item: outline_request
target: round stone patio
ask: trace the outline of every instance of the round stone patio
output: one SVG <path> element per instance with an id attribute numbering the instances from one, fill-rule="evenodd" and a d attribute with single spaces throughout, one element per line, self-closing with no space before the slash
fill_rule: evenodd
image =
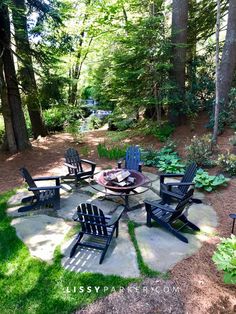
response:
<path id="1" fill-rule="evenodd" d="M 202 200 L 203 204 L 193 204 L 189 210 L 189 220 L 199 226 L 201 232 L 195 234 L 185 233 L 185 236 L 190 240 L 188 244 L 182 242 L 166 231 L 155 225 L 151 228 L 146 227 L 146 213 L 144 207 L 129 212 L 120 219 L 120 230 L 118 239 L 114 237 L 101 266 L 99 262 L 101 251 L 79 247 L 76 254 L 73 258 L 69 258 L 69 252 L 75 240 L 75 235 L 68 238 L 67 234 L 76 223 L 71 219 L 78 205 L 84 202 L 91 202 L 101 208 L 105 214 L 111 214 L 117 207 L 117 201 L 121 202 L 120 198 L 116 198 L 101 200 L 102 195 L 88 185 L 76 189 L 70 192 L 68 186 L 61 190 L 61 209 L 56 212 L 54 210 L 44 209 L 37 210 L 26 213 L 18 213 L 18 209 L 22 198 L 30 193 L 25 189 L 19 189 L 15 195 L 8 202 L 9 207 L 7 211 L 9 216 L 13 217 L 11 225 L 16 229 L 17 235 L 25 244 L 28 248 L 31 255 L 44 261 L 48 262 L 52 262 L 55 249 L 58 245 L 61 245 L 61 250 L 64 256 L 61 262 L 63 267 L 69 271 L 82 272 L 101 273 L 105 275 L 112 274 L 124 277 L 139 277 L 140 273 L 137 262 L 136 252 L 128 232 L 128 220 L 136 222 L 135 235 L 143 259 L 147 266 L 155 271 L 165 272 L 173 268 L 175 264 L 195 253 L 201 246 L 213 233 L 217 225 L 217 216 L 212 206 L 205 203 L 204 194 L 196 191 L 194 197 Z M 144 199 L 153 200 L 159 199 L 159 179 L 157 175 L 145 172 L 144 174 L 152 181 L 152 188 L 144 193 L 129 197 L 130 206 L 142 205 Z"/>

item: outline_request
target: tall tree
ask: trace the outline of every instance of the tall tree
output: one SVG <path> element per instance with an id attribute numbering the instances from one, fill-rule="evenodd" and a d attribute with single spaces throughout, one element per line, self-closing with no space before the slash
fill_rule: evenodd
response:
<path id="1" fill-rule="evenodd" d="M 25 99 L 26 101 L 31 122 L 32 130 L 34 138 L 36 138 L 40 135 L 45 137 L 47 135 L 47 131 L 43 122 L 41 109 L 37 87 L 34 71 L 28 34 L 25 1 L 23 0 L 13 0 L 14 5 L 12 11 L 12 15 L 15 33 L 15 38 L 17 50 L 17 54 L 19 58 L 19 76 L 23 90 L 26 95 Z"/>
<path id="2" fill-rule="evenodd" d="M 217 0 L 217 10 L 216 29 L 216 65 L 215 92 L 215 107 L 214 116 L 214 120 L 213 139 L 212 137 L 213 142 L 216 142 L 218 133 L 218 129 L 219 111 L 220 107 L 219 90 L 219 44 L 220 24 L 220 0 Z"/>
<path id="3" fill-rule="evenodd" d="M 226 107 L 228 103 L 229 98 L 229 94 L 232 84 L 233 78 L 235 74 L 236 62 L 236 4 L 236 0 L 229 0 L 228 18 L 227 29 L 225 42 L 223 50 L 222 57 L 219 69 L 219 85 L 218 87 L 219 91 L 220 110 Z"/>
<path id="4" fill-rule="evenodd" d="M 2 51 L 2 58 L 4 74 L 7 90 L 8 116 L 5 116 L 5 118 L 9 119 L 9 115 L 11 116 L 14 135 L 17 150 L 23 150 L 31 146 L 30 144 L 27 132 L 25 119 L 23 111 L 22 106 L 16 74 L 14 62 L 11 47 L 11 40 L 10 23 L 8 7 L 4 3 L 0 7 L 0 40 Z M 13 142 L 12 135 L 10 139 L 9 134 L 7 132 L 7 138 L 9 149 L 11 149 L 11 143 Z M 3 111 L 3 114 L 6 114 L 6 111 Z M 6 106 L 6 101 L 4 103 Z"/>
<path id="5" fill-rule="evenodd" d="M 180 98 L 180 102 L 184 100 L 185 88 L 185 79 L 186 75 L 185 74 L 187 46 L 187 37 L 188 15 L 188 0 L 173 0 L 172 5 L 172 32 L 171 36 L 172 38 L 173 52 L 172 50 L 173 55 L 172 60 L 173 68 L 171 72 L 173 81 L 174 81 L 177 87 L 179 96 Z M 170 115 L 170 119 L 173 123 L 178 121 L 178 117 L 173 117 L 173 111 Z"/>

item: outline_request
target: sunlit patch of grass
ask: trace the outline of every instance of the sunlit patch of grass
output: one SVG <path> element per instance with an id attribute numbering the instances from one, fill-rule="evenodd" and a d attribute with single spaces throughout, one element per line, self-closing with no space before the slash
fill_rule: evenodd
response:
<path id="1" fill-rule="evenodd" d="M 12 218 L 6 217 L 7 201 L 15 192 L 11 192 L 0 195 L 0 313 L 3 314 L 23 314 L 33 313 L 37 314 L 60 313 L 70 313 L 112 292 L 112 288 L 119 290 L 120 287 L 125 287 L 131 282 L 137 281 L 134 279 L 127 279 L 116 276 L 105 276 L 100 274 L 82 273 L 71 272 L 64 269 L 61 265 L 61 254 L 57 249 L 54 260 L 52 264 L 44 262 L 30 256 L 28 248 L 24 244 L 16 235 L 15 229 L 10 224 Z M 80 286 L 84 287 L 84 293 L 79 292 Z M 97 286 L 101 287 L 97 293 L 94 287 Z M 76 227 L 73 231 L 76 233 L 79 229 Z M 91 291 L 87 289 L 91 286 Z M 74 293 L 74 287 L 77 288 Z"/>

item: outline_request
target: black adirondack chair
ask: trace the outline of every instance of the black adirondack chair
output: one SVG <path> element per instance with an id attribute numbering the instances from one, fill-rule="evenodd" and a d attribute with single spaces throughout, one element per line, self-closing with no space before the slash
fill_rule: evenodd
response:
<path id="1" fill-rule="evenodd" d="M 80 157 L 77 150 L 73 149 L 74 148 L 70 148 L 66 150 L 65 155 L 65 161 L 64 165 L 68 167 L 68 173 L 67 175 L 62 177 L 62 179 L 71 179 L 73 178 L 75 182 L 76 187 L 78 183 L 78 181 L 92 177 L 93 177 L 96 166 L 96 163 L 93 162 L 88 160 L 82 159 Z M 88 170 L 84 170 L 83 165 L 85 164 L 89 165 L 89 169 Z"/>
<path id="2" fill-rule="evenodd" d="M 151 221 L 152 219 L 160 225 L 169 231 L 179 239 L 184 242 L 188 244 L 188 239 L 179 232 L 185 225 L 192 229 L 196 231 L 201 231 L 198 227 L 187 219 L 186 211 L 192 202 L 191 200 L 194 190 L 190 189 L 185 195 L 175 208 L 170 206 L 170 205 L 165 203 L 163 200 L 159 201 L 152 201 L 154 202 L 145 201 L 145 206 L 147 213 L 147 226 L 151 228 Z M 179 220 L 184 224 L 176 230 L 172 224 L 178 220 Z"/>
<path id="3" fill-rule="evenodd" d="M 56 210 L 60 209 L 60 187 L 61 189 L 60 181 L 60 177 L 58 176 L 44 177 L 32 178 L 32 177 L 26 168 L 25 169 L 24 167 L 20 169 L 20 173 L 23 178 L 28 185 L 28 190 L 33 192 L 33 194 L 34 195 L 23 198 L 21 202 L 24 203 L 29 203 L 29 204 L 19 208 L 17 212 L 25 212 L 34 209 L 38 209 L 42 206 L 47 206 L 52 207 Z M 43 186 L 38 187 L 35 182 L 38 181 L 47 181 L 50 180 L 55 180 L 56 185 L 54 186 Z"/>
<path id="4" fill-rule="evenodd" d="M 161 174 L 160 177 L 160 195 L 163 200 L 167 203 L 169 203 L 174 199 L 180 200 L 184 198 L 188 190 L 192 187 L 194 187 L 194 183 L 193 181 L 197 171 L 197 167 L 196 163 L 191 163 L 187 168 L 184 174 Z M 167 183 L 164 182 L 165 178 L 173 178 L 175 177 L 182 178 L 179 182 L 175 182 Z M 197 199 L 193 199 L 195 203 L 201 203 L 201 201 Z"/>
<path id="5" fill-rule="evenodd" d="M 73 218 L 76 221 L 80 222 L 82 229 L 79 233 L 77 237 L 76 242 L 72 248 L 70 253 L 70 257 L 73 257 L 78 246 L 93 248 L 100 250 L 102 250 L 102 254 L 99 263 L 102 263 L 108 248 L 111 242 L 114 233 L 116 230 L 116 237 L 118 237 L 119 221 L 124 210 L 124 206 L 119 206 L 115 212 L 112 216 L 105 216 L 102 210 L 96 206 L 88 203 L 83 203 L 78 206 L 77 212 Z M 88 239 L 82 242 L 83 235 L 88 235 Z"/>
<path id="6" fill-rule="evenodd" d="M 143 163 L 141 161 L 141 154 L 140 150 L 138 146 L 131 146 L 129 147 L 128 147 L 126 152 L 126 156 L 118 161 L 118 168 L 122 168 L 122 162 L 125 161 L 125 165 L 124 168 L 126 169 L 135 170 L 141 172 L 142 172 L 142 167 Z"/>
<path id="7" fill-rule="evenodd" d="M 233 219 L 232 229 L 231 233 L 233 234 L 234 233 L 234 229 L 236 217 L 236 214 L 233 213 L 228 216 Z"/>

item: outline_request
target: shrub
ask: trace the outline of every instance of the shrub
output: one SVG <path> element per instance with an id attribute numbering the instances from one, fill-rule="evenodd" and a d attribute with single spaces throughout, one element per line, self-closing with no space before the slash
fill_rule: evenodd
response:
<path id="1" fill-rule="evenodd" d="M 125 146 L 121 147 L 117 147 L 109 148 L 104 144 L 106 143 L 99 143 L 97 147 L 98 154 L 100 158 L 103 157 L 113 160 L 117 160 L 125 156 L 126 152 L 126 148 Z"/>
<path id="2" fill-rule="evenodd" d="M 218 155 L 217 164 L 225 171 L 231 175 L 236 175 L 236 155 L 234 154 L 230 154 L 229 152 L 225 154 L 222 154 Z"/>
<path id="3" fill-rule="evenodd" d="M 142 160 L 146 166 L 153 166 L 158 167 L 160 164 L 160 162 L 164 162 L 165 160 L 170 161 L 170 159 L 174 159 L 180 160 L 177 153 L 174 150 L 176 146 L 174 142 L 173 141 L 169 141 L 163 148 L 158 151 L 151 148 L 150 148 L 146 150 L 142 150 Z"/>
<path id="4" fill-rule="evenodd" d="M 47 128 L 49 132 L 63 131 L 64 124 L 66 120 L 66 118 L 65 109 L 63 109 L 58 107 L 54 107 L 43 111 L 44 115 L 44 121 Z"/>
<path id="5" fill-rule="evenodd" d="M 81 122 L 79 121 L 73 121 L 69 123 L 65 126 L 65 131 L 71 134 L 73 138 L 76 143 L 81 143 L 83 138 L 81 131 L 80 132 Z"/>
<path id="6" fill-rule="evenodd" d="M 209 175 L 208 172 L 204 171 L 203 169 L 199 169 L 197 172 L 197 173 L 194 180 L 196 188 L 203 189 L 208 192 L 210 192 L 216 189 L 217 187 L 222 186 L 226 186 L 229 179 L 225 178 L 223 174 L 215 176 L 213 175 Z"/>
<path id="7" fill-rule="evenodd" d="M 2 145 L 3 144 L 5 132 L 4 129 L 0 129 L 0 145 Z"/>
<path id="8" fill-rule="evenodd" d="M 159 171 L 166 173 L 183 173 L 185 166 L 184 164 L 180 162 L 180 159 L 173 155 L 167 155 L 164 160 L 159 160 L 157 166 L 159 169 Z"/>
<path id="9" fill-rule="evenodd" d="M 236 146 L 236 131 L 235 134 L 231 137 L 230 137 L 229 141 L 232 146 Z"/>
<path id="10" fill-rule="evenodd" d="M 224 272 L 224 282 L 230 284 L 236 284 L 236 236 L 232 235 L 231 236 L 230 238 L 223 238 L 219 244 L 218 243 L 217 248 L 212 258 L 212 259 L 216 265 L 218 270 L 223 270 Z"/>
<path id="11" fill-rule="evenodd" d="M 146 125 L 143 129 L 142 132 L 143 130 L 144 135 L 152 135 L 159 139 L 162 142 L 166 141 L 174 131 L 174 127 L 168 123 L 166 122 L 160 125 L 158 125 L 154 122 L 146 121 Z"/>
<path id="12" fill-rule="evenodd" d="M 126 130 L 131 127 L 132 127 L 135 121 L 133 118 L 126 118 L 128 119 L 123 118 L 120 116 L 119 116 L 115 118 L 109 118 L 108 121 L 109 130 L 115 130 L 122 131 Z"/>
<path id="13" fill-rule="evenodd" d="M 94 115 L 90 117 L 88 121 L 88 128 L 91 130 L 95 129 L 99 129 L 102 125 L 102 120 L 96 116 Z"/>
<path id="14" fill-rule="evenodd" d="M 211 166 L 213 162 L 211 159 L 212 154 L 211 135 L 209 134 L 210 135 L 205 135 L 201 137 L 195 136 L 191 139 L 191 144 L 185 148 L 187 151 L 187 159 L 191 162 L 196 162 L 198 165 L 203 166 Z"/>

